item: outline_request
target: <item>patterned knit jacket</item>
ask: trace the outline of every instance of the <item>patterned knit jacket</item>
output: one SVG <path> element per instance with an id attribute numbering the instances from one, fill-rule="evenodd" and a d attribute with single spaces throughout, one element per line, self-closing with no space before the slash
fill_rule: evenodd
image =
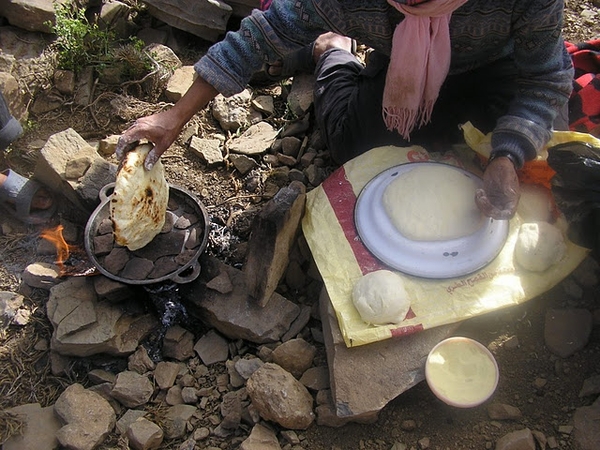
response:
<path id="1" fill-rule="evenodd" d="M 460 74 L 508 56 L 512 56 L 519 70 L 518 93 L 510 105 L 508 113 L 498 120 L 492 136 L 493 151 L 506 150 L 513 154 L 520 163 L 534 158 L 548 140 L 557 111 L 567 102 L 572 88 L 573 70 L 562 36 L 564 0 L 469 0 L 452 14 L 450 25 L 452 51 L 450 74 Z M 254 72 L 311 42 L 325 31 L 333 31 L 353 38 L 365 45 L 389 55 L 394 27 L 404 17 L 384 0 L 274 0 L 267 11 L 255 11 L 243 20 L 238 32 L 229 32 L 222 41 L 215 44 L 194 66 L 198 74 L 226 97 L 243 90 Z"/>

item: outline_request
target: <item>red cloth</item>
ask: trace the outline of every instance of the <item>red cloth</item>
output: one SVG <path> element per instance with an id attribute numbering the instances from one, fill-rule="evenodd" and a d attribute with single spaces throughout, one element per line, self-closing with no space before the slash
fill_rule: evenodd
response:
<path id="1" fill-rule="evenodd" d="M 575 71 L 572 94 L 569 100 L 569 119 L 571 131 L 585 132 L 600 138 L 600 39 L 596 39 L 576 44 L 565 42 L 567 50 L 572 59 Z"/>

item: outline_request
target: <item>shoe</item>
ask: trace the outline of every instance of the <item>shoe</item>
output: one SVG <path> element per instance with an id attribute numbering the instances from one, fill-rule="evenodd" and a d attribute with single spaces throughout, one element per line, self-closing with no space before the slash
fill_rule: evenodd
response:
<path id="1" fill-rule="evenodd" d="M 21 125 L 10 113 L 3 95 L 0 92 L 0 151 L 5 149 L 24 132 Z"/>
<path id="2" fill-rule="evenodd" d="M 45 224 L 50 220 L 56 211 L 57 207 L 56 199 L 52 195 L 49 190 L 39 183 L 22 176 L 9 169 L 2 172 L 8 177 L 0 187 L 0 204 L 7 212 L 23 222 L 29 224 Z M 32 202 L 37 194 L 41 189 L 45 189 L 52 200 L 50 207 L 43 209 L 36 209 L 32 208 Z"/>

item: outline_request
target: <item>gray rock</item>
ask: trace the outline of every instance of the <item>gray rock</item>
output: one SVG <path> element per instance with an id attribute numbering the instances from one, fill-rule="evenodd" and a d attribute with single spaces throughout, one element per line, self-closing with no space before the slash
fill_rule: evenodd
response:
<path id="1" fill-rule="evenodd" d="M 207 2 L 187 2 L 180 0 L 147 0 L 148 12 L 155 17 L 175 28 L 185 31 L 208 41 L 215 42 L 225 33 L 227 23 L 233 11 L 231 7 L 222 1 L 218 0 Z"/>
<path id="2" fill-rule="evenodd" d="M 507 434 L 500 438 L 496 443 L 495 450 L 536 450 L 535 441 L 532 433 L 530 429 L 527 428 L 515 431 Z"/>
<path id="3" fill-rule="evenodd" d="M 66 388 L 57 400 L 54 406 L 55 413 L 62 419 L 65 424 L 61 429 L 57 431 L 56 436 L 62 446 L 72 449 L 85 450 L 91 450 L 99 445 L 112 431 L 116 423 L 116 417 L 115 412 L 107 400 L 98 394 L 86 389 L 81 385 L 77 383 Z"/>
<path id="4" fill-rule="evenodd" d="M 49 23 L 55 23 L 55 10 L 54 2 L 50 2 L 42 0 L 16 0 L 14 1 L 2 1 L 0 4 L 2 7 L 2 15 L 7 18 L 11 25 L 30 31 L 37 31 L 50 34 L 51 30 Z M 58 0 L 58 4 L 66 3 L 66 0 Z"/>
<path id="5" fill-rule="evenodd" d="M 551 309 L 546 312 L 544 332 L 544 339 L 546 344 L 551 352 L 563 358 L 567 358 L 586 346 L 591 335 L 593 319 L 590 311 L 585 309 Z"/>
<path id="6" fill-rule="evenodd" d="M 198 341 L 194 347 L 195 351 L 201 359 L 204 364 L 208 366 L 217 362 L 221 362 L 226 361 L 229 353 L 229 349 L 227 341 L 221 336 L 213 330 L 210 330 Z"/>
<path id="7" fill-rule="evenodd" d="M 575 440 L 582 450 L 597 450 L 600 439 L 600 400 L 596 400 L 591 406 L 585 406 L 576 409 L 573 418 Z"/>
<path id="8" fill-rule="evenodd" d="M 264 153 L 270 148 L 277 135 L 277 130 L 271 125 L 266 122 L 260 122 L 251 126 L 238 137 L 232 139 L 228 146 L 230 152 L 248 155 L 256 155 Z"/>
<path id="9" fill-rule="evenodd" d="M 254 406 L 263 419 L 275 422 L 288 429 L 307 429 L 314 420 L 315 416 L 312 407 L 313 399 L 307 389 L 289 373 L 276 364 L 267 363 L 252 374 L 247 383 L 246 388 Z"/>
<path id="10" fill-rule="evenodd" d="M 48 317 L 53 327 L 51 349 L 64 355 L 77 356 L 88 356 L 101 353 L 106 353 L 114 355 L 124 355 L 133 352 L 139 344 L 157 325 L 156 318 L 150 314 L 138 315 L 127 314 L 121 307 L 105 302 L 99 302 L 93 286 L 93 282 L 90 278 L 82 277 L 71 277 L 50 289 L 50 293 L 46 308 Z"/>
<path id="11" fill-rule="evenodd" d="M 162 353 L 165 358 L 171 358 L 180 361 L 184 361 L 190 358 L 194 355 L 194 335 L 189 331 L 177 325 L 167 328 L 163 342 Z"/>
<path id="12" fill-rule="evenodd" d="M 516 420 L 521 418 L 522 414 L 520 410 L 516 407 L 510 405 L 498 403 L 492 403 L 487 406 L 488 417 L 489 416 L 491 420 Z"/>
<path id="13" fill-rule="evenodd" d="M 201 256 L 202 273 L 199 279 L 181 286 L 182 297 L 189 302 L 189 313 L 197 316 L 224 335 L 231 339 L 243 339 L 259 344 L 278 341 L 289 328 L 291 323 L 299 314 L 298 306 L 274 292 L 267 306 L 262 308 L 250 297 L 243 272 L 224 264 L 214 257 L 205 254 Z M 212 279 L 223 270 L 227 272 L 233 284 L 233 292 L 224 294 L 206 288 L 206 280 Z"/>
<path id="14" fill-rule="evenodd" d="M 275 434 L 272 430 L 261 424 L 255 424 L 249 436 L 240 444 L 240 450 L 281 450 L 281 447 Z"/>
<path id="15" fill-rule="evenodd" d="M 135 408 L 143 405 L 147 403 L 154 392 L 154 388 L 151 381 L 145 376 L 132 371 L 124 371 L 117 375 L 111 394 L 115 399 L 128 408 Z"/>
<path id="16" fill-rule="evenodd" d="M 187 426 L 188 422 L 192 417 L 197 408 L 193 406 L 181 404 L 179 405 L 175 405 L 170 407 L 165 414 L 163 430 L 166 438 L 171 439 L 180 438 L 184 436 L 187 430 Z"/>
<path id="17" fill-rule="evenodd" d="M 316 348 L 305 340 L 300 339 L 292 339 L 283 343 L 274 349 L 270 357 L 272 362 L 280 366 L 292 374 L 295 378 L 300 378 L 305 371 L 311 367 L 314 358 L 316 354 Z"/>
<path id="18" fill-rule="evenodd" d="M 24 421 L 23 433 L 15 435 L 9 438 L 2 443 L 2 450 L 21 450 L 25 449 L 46 450 L 53 450 L 57 448 L 59 443 L 56 437 L 56 433 L 62 426 L 58 418 L 54 413 L 54 407 L 50 406 L 43 408 L 38 403 L 26 404 L 4 410 L 5 414 L 12 414 L 20 416 Z"/>
<path id="19" fill-rule="evenodd" d="M 130 446 L 136 450 L 148 450 L 161 448 L 160 447 L 163 441 L 164 435 L 163 431 L 158 425 L 143 417 L 142 417 L 131 423 L 126 433 Z"/>
<path id="20" fill-rule="evenodd" d="M 22 295 L 6 291 L 0 291 L 0 330 L 5 330 L 12 323 L 16 316 L 19 310 L 23 305 L 24 298 Z"/>
<path id="21" fill-rule="evenodd" d="M 44 289 L 48 290 L 61 282 L 60 277 L 60 269 L 57 265 L 43 262 L 37 262 L 28 265 L 24 270 L 21 276 L 24 283 L 31 287 Z"/>
<path id="22" fill-rule="evenodd" d="M 377 418 L 378 413 L 386 404 L 399 395 L 425 379 L 424 368 L 427 355 L 436 344 L 450 335 L 460 324 L 455 324 L 436 327 L 397 339 L 390 339 L 363 346 L 348 348 L 345 344 L 330 300 L 324 288 L 320 296 L 321 317 L 329 367 L 333 401 L 338 417 L 350 417 L 355 421 L 368 421 Z"/>
<path id="23" fill-rule="evenodd" d="M 224 162 L 224 160 L 221 149 L 221 141 L 217 139 L 204 139 L 193 136 L 190 141 L 189 149 L 195 154 L 204 162 L 209 166 L 213 166 Z"/>
<path id="24" fill-rule="evenodd" d="M 179 364 L 173 362 L 163 361 L 158 362 L 154 371 L 154 378 L 155 382 L 160 389 L 167 389 L 173 386 L 175 382 L 177 376 L 180 370 Z"/>

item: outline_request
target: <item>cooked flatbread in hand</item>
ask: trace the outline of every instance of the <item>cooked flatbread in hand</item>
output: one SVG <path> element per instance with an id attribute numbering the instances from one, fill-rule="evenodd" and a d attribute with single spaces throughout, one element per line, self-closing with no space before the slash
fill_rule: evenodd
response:
<path id="1" fill-rule="evenodd" d="M 169 195 L 169 189 L 164 172 L 164 167 L 159 159 L 150 171 L 144 169 L 144 161 L 152 146 L 151 144 L 144 144 L 127 153 L 117 174 L 115 187 L 110 202 L 110 216 L 113 223 L 115 240 L 120 245 L 125 246 L 132 251 L 139 249 L 150 243 L 163 227 L 165 220 Z"/>

